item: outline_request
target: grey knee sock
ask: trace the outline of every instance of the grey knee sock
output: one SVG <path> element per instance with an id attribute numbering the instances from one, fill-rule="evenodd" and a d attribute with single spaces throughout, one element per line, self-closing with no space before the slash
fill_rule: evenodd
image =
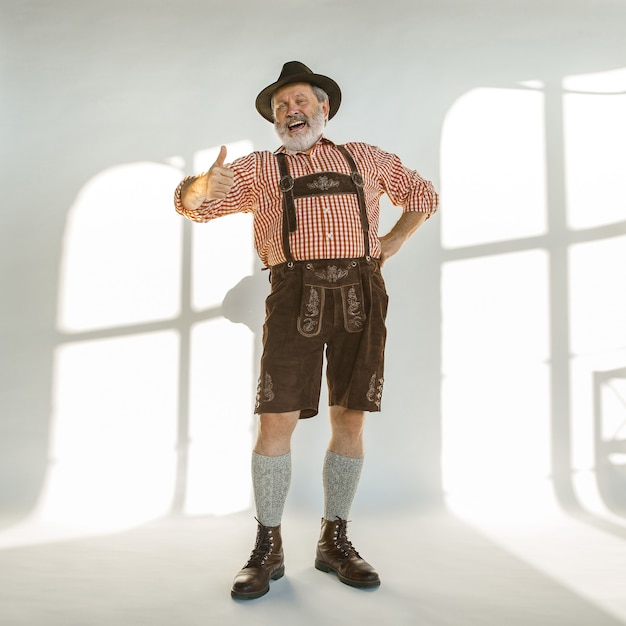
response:
<path id="1" fill-rule="evenodd" d="M 358 485 L 363 464 L 363 458 L 355 458 L 339 455 L 329 450 L 326 454 L 323 469 L 324 503 L 324 518 L 333 521 L 338 517 L 342 519 L 347 520 Z"/>
<path id="2" fill-rule="evenodd" d="M 263 525 L 273 527 L 280 525 L 283 511 L 291 479 L 291 453 L 275 457 L 262 455 L 252 452 L 252 471 L 253 487 L 258 521 Z"/>

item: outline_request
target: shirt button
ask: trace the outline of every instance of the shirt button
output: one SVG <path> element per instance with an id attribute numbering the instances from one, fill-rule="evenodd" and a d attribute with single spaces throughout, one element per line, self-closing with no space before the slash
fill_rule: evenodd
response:
<path id="1" fill-rule="evenodd" d="M 327 239 L 332 239 L 333 237 L 333 236 L 332 232 L 328 232 L 326 235 Z"/>

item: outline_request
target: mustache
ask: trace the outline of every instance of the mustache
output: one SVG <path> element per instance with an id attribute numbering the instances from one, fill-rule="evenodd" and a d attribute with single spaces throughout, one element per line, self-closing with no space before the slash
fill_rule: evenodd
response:
<path id="1" fill-rule="evenodd" d="M 304 114 L 298 114 L 286 117 L 282 125 L 283 128 L 288 128 L 288 126 L 294 122 L 298 122 L 299 121 L 304 122 L 308 124 L 310 120 L 308 116 Z"/>

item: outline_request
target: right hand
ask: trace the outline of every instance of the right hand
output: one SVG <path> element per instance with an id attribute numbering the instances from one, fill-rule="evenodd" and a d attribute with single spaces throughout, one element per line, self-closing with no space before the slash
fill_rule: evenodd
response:
<path id="1" fill-rule="evenodd" d="M 194 186 L 205 198 L 212 199 L 224 199 L 232 187 L 234 180 L 234 172 L 229 168 L 224 166 L 227 150 L 225 146 L 221 146 L 219 154 L 215 162 L 207 172 L 196 179 Z"/>

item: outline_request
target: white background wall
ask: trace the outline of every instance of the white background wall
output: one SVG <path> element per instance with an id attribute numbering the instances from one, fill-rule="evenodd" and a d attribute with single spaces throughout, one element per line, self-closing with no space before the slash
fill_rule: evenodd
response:
<path id="1" fill-rule="evenodd" d="M 385 269 L 392 300 L 384 412 L 368 420 L 368 460 L 357 508 L 425 507 L 445 500 L 466 511 L 470 500 L 492 515 L 516 502 L 525 507 L 557 502 L 621 518 L 612 494 L 624 483 L 620 456 L 607 461 L 607 450 L 623 439 L 624 325 L 624 245 L 626 232 L 624 92 L 626 3 L 615 1 L 536 1 L 496 0 L 259 2 L 131 1 L 96 2 L 4 0 L 0 9 L 2 157 L 0 360 L 0 513 L 11 522 L 34 510 L 49 519 L 88 524 L 112 514 L 111 525 L 135 523 L 173 510 L 190 514 L 235 512 L 251 505 L 247 477 L 265 276 L 250 253 L 250 224 L 246 219 L 196 226 L 174 215 L 170 195 L 181 176 L 211 164 L 212 149 L 224 143 L 236 150 L 276 148 L 273 128 L 254 111 L 255 94 L 278 77 L 283 62 L 298 59 L 341 84 L 345 101 L 326 134 L 335 141 L 363 140 L 395 152 L 442 190 L 442 209 Z M 294 482 L 289 506 L 320 510 L 319 470 L 328 431 L 324 414 L 297 429 Z M 386 206 L 388 228 L 398 212 Z"/>

